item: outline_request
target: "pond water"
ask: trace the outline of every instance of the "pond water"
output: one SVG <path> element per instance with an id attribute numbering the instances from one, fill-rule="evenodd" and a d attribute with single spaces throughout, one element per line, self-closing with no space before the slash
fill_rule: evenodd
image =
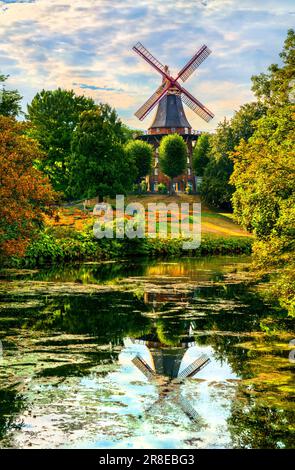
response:
<path id="1" fill-rule="evenodd" d="M 0 282 L 0 448 L 27 448 L 80 447 L 88 448 L 294 448 L 294 364 L 289 361 L 289 343 L 294 337 L 294 319 L 265 300 L 263 284 L 255 285 L 248 271 L 249 258 L 245 257 L 220 257 L 212 258 L 91 264 L 36 270 L 2 271 Z"/>

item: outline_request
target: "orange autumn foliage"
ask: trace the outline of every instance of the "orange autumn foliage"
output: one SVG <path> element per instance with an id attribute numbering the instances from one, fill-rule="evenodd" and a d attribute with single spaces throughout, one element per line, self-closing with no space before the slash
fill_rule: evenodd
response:
<path id="1" fill-rule="evenodd" d="M 34 167 L 34 161 L 42 158 L 42 154 L 36 142 L 25 135 L 26 124 L 18 122 L 12 118 L 0 116 L 0 257 L 15 256 L 22 256 L 30 239 L 34 233 L 42 224 L 44 220 L 44 214 L 53 214 L 53 205 L 57 195 L 52 189 L 47 177 Z"/>

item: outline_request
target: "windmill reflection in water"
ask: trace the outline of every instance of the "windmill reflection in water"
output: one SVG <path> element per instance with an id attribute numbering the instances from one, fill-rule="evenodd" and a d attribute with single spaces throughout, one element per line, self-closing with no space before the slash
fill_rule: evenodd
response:
<path id="1" fill-rule="evenodd" d="M 154 341 L 142 339 L 128 338 L 123 339 L 125 347 L 119 357 L 120 363 L 125 364 L 126 360 L 131 364 L 152 383 L 157 385 L 159 394 L 158 398 L 149 408 L 145 410 L 145 414 L 168 398 L 181 408 L 188 417 L 193 420 L 198 420 L 198 414 L 181 392 L 181 386 L 186 379 L 192 378 L 210 362 L 210 358 L 205 354 L 200 354 L 200 349 L 196 346 L 194 341 L 184 341 L 173 347 L 165 345 L 158 341 Z"/>

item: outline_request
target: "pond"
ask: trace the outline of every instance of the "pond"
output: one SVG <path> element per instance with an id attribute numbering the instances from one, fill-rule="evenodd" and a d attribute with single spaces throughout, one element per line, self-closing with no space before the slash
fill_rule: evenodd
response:
<path id="1" fill-rule="evenodd" d="M 256 285 L 249 271 L 249 257 L 219 257 L 165 261 L 126 261 L 30 270 L 2 270 L 0 283 L 0 448 L 286 448 L 295 447 L 294 365 L 289 359 L 289 343 L 294 337 L 294 320 L 283 311 L 266 300 L 263 283 Z"/>

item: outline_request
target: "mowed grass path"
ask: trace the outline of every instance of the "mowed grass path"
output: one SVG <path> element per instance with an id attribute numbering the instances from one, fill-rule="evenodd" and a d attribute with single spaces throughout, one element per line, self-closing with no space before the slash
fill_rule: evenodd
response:
<path id="1" fill-rule="evenodd" d="M 201 222 L 202 220 L 202 234 L 206 235 L 210 235 L 213 237 L 221 237 L 244 236 L 249 237 L 251 235 L 236 223 L 234 222 L 232 213 L 227 214 L 222 211 L 220 212 L 210 209 L 202 202 Z M 183 202 L 191 203 L 195 202 L 200 204 L 201 200 L 200 197 L 196 195 L 191 195 L 181 194 L 174 196 L 151 194 L 153 195 L 135 196 L 129 196 L 125 198 L 125 203 L 134 202 L 139 202 L 147 208 L 148 203 L 157 203 L 161 202 L 166 204 L 173 203 L 179 204 Z M 111 201 L 109 202 L 113 203 L 116 201 Z"/>
<path id="2" fill-rule="evenodd" d="M 202 210 L 201 214 L 202 226 L 202 235 L 213 237 L 247 237 L 252 236 L 235 222 L 234 222 L 232 214 L 211 210 L 202 203 Z M 59 220 L 55 221 L 54 225 L 66 227 L 70 227 L 81 230 L 92 221 L 91 210 L 95 204 L 95 200 L 90 200 L 88 211 L 85 211 L 82 204 L 61 207 L 59 211 Z M 174 203 L 178 204 L 183 203 L 201 202 L 199 196 L 182 194 L 173 196 L 153 194 L 151 195 L 132 195 L 125 197 L 125 204 L 136 202 L 141 203 L 146 209 L 150 203 L 162 203 L 167 204 Z M 107 200 L 113 205 L 115 205 L 115 200 Z"/>

